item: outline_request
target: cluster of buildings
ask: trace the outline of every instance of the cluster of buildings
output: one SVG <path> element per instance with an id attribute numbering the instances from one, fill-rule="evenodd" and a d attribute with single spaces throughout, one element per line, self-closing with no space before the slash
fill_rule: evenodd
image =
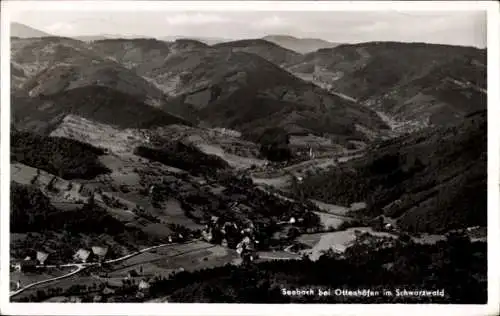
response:
<path id="1" fill-rule="evenodd" d="M 11 267 L 14 271 L 21 272 L 25 272 L 34 271 L 38 268 L 43 268 L 46 264 L 46 262 L 49 257 L 49 253 L 42 251 L 37 251 L 35 259 L 33 259 L 31 255 L 26 257 L 22 260 L 15 260 L 11 262 Z M 90 250 L 82 248 L 78 249 L 73 256 L 73 258 L 76 262 L 85 263 L 95 258 L 98 262 L 103 262 L 106 255 L 108 251 L 108 247 L 94 246 Z"/>
<path id="2" fill-rule="evenodd" d="M 254 225 L 250 221 L 247 226 L 243 227 L 233 222 L 228 221 L 222 222 L 218 216 L 212 216 L 211 221 L 207 224 L 202 232 L 202 238 L 211 243 L 219 243 L 224 247 L 229 247 L 228 240 L 240 240 L 236 245 L 236 250 L 242 259 L 251 262 L 257 258 L 256 245 L 259 243 L 254 236 Z"/>
<path id="3" fill-rule="evenodd" d="M 27 272 L 36 270 L 37 267 L 44 266 L 46 261 L 49 256 L 49 254 L 43 251 L 38 251 L 37 250 L 35 259 L 34 259 L 30 256 L 25 257 L 23 260 L 12 261 L 11 263 L 11 267 L 14 271 L 23 272 Z"/>

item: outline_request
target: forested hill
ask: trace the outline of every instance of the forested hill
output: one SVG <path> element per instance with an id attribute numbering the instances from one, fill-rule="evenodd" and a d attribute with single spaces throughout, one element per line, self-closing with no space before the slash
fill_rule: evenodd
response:
<path id="1" fill-rule="evenodd" d="M 372 152 L 363 158 L 346 164 L 340 168 L 335 168 L 326 173 L 305 179 L 300 189 L 306 196 L 335 204 L 348 204 L 360 201 L 366 201 L 371 215 L 383 214 L 398 219 L 399 227 L 411 231 L 443 232 L 451 229 L 486 224 L 487 214 L 487 114 L 485 110 L 470 115 L 461 123 L 445 127 L 432 129 L 388 141 L 374 147 Z"/>

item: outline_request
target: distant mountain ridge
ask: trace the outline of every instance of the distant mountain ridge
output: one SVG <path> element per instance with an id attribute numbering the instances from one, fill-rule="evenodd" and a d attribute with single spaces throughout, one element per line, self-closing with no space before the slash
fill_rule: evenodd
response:
<path id="1" fill-rule="evenodd" d="M 320 49 L 328 48 L 332 48 L 341 44 L 339 43 L 333 43 L 322 39 L 314 38 L 298 38 L 293 36 L 283 35 L 270 35 L 263 37 L 263 39 L 274 43 L 283 47 L 294 51 L 299 53 L 304 54 L 316 51 Z"/>
<path id="2" fill-rule="evenodd" d="M 350 45 L 344 44 L 331 48 L 323 48 L 303 55 L 266 39 L 248 39 L 220 43 L 210 46 L 196 39 L 182 38 L 172 42 L 149 38 L 95 40 L 88 43 L 79 40 L 53 37 L 12 40 L 12 82 L 14 88 L 33 95 L 58 93 L 68 89 L 97 85 L 105 86 L 132 95 L 142 101 L 195 122 L 202 121 L 206 124 L 239 129 L 248 134 L 258 133 L 268 124 L 281 127 L 291 133 L 331 133 L 342 138 L 374 134 L 388 126 L 374 111 L 402 121 L 414 120 L 423 125 L 432 124 L 459 119 L 469 112 L 484 108 L 486 92 L 485 79 L 485 51 L 469 48 L 418 43 L 373 42 Z M 296 40 L 288 36 L 275 36 L 274 40 Z"/>
<path id="3" fill-rule="evenodd" d="M 148 128 L 173 124 L 191 125 L 191 123 L 181 118 L 169 114 L 161 110 L 146 104 L 136 97 L 108 87 L 90 85 L 47 95 L 42 95 L 34 97 L 13 97 L 12 104 L 12 122 L 17 129 L 34 131 L 47 134 L 57 127 L 64 117 L 69 114 L 78 115 L 90 120 L 122 128 Z"/>
<path id="4" fill-rule="evenodd" d="M 20 23 L 14 22 L 12 22 L 10 26 L 10 36 L 12 37 L 27 38 L 46 37 L 53 36 L 53 35 Z"/>
<path id="5" fill-rule="evenodd" d="M 22 89 L 26 91 L 30 96 L 48 95 L 83 87 L 92 86 L 102 86 L 109 87 L 121 92 L 129 94 L 148 104 L 155 105 L 160 105 L 165 97 L 162 91 L 157 88 L 153 84 L 117 63 L 110 61 L 102 61 L 98 63 L 83 63 L 79 65 L 57 65 L 47 68 L 22 85 Z"/>
<path id="6" fill-rule="evenodd" d="M 224 42 L 233 41 L 233 39 L 222 38 L 218 37 L 208 37 L 190 36 L 174 35 L 172 36 L 165 36 L 157 37 L 158 39 L 163 41 L 172 42 L 181 39 L 190 39 L 199 41 L 208 45 L 213 45 L 218 44 Z"/>
<path id="7" fill-rule="evenodd" d="M 234 52 L 243 52 L 255 54 L 279 66 L 292 63 L 301 59 L 300 54 L 296 52 L 269 41 L 262 39 L 247 39 L 245 40 L 240 40 L 221 43 L 212 46 L 213 48 L 222 49 L 230 49 Z"/>
<path id="8" fill-rule="evenodd" d="M 342 99 L 296 77 L 269 61 L 255 54 L 243 52 L 238 52 L 209 48 L 209 49 L 189 51 L 171 55 L 164 62 L 153 67 L 146 64 L 141 67 L 148 72 L 143 74 L 170 90 L 171 99 L 164 110 L 175 113 L 171 107 L 182 108 L 187 105 L 198 110 L 201 120 L 217 126 L 227 127 L 240 130 L 246 134 L 258 134 L 268 126 L 280 126 L 290 133 L 330 133 L 344 137 L 363 137 L 355 128 L 355 122 L 370 129 L 384 128 L 385 124 L 370 110 Z"/>
<path id="9" fill-rule="evenodd" d="M 12 79 L 12 89 L 18 89 L 26 81 L 32 78 L 47 68 L 57 65 L 80 65 L 83 63 L 92 63 L 92 61 L 98 62 L 103 60 L 101 56 L 92 50 L 83 42 L 74 39 L 51 36 L 52 37 L 30 38 L 11 38 L 11 66 L 17 70 Z"/>
<path id="10" fill-rule="evenodd" d="M 423 124 L 427 121 L 438 125 L 449 120 L 459 118 L 466 114 L 486 107 L 486 50 L 469 47 L 420 43 L 380 42 L 370 42 L 357 44 L 347 44 L 306 54 L 302 60 L 294 65 L 289 65 L 287 69 L 298 76 L 309 80 L 332 91 L 346 95 L 374 109 L 385 113 L 401 121 L 416 120 Z"/>

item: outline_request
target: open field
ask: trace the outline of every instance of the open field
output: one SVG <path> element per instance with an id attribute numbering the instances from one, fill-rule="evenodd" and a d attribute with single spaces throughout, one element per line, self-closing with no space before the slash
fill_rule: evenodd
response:
<path id="1" fill-rule="evenodd" d="M 64 267 L 66 268 L 48 268 L 40 271 L 34 272 L 21 272 L 15 271 L 10 273 L 10 290 L 15 290 L 16 283 L 19 281 L 21 286 L 22 287 L 29 284 L 49 279 L 61 276 L 71 272 L 76 268 Z"/>
<path id="2" fill-rule="evenodd" d="M 190 229 L 201 229 L 203 226 L 196 223 L 190 218 L 186 216 L 184 211 L 180 203 L 177 199 L 169 199 L 163 204 L 161 209 L 154 209 L 153 214 L 168 223 L 178 224 L 186 227 Z"/>
<path id="3" fill-rule="evenodd" d="M 282 260 L 297 260 L 301 259 L 301 256 L 296 254 L 284 251 L 261 251 L 263 252 L 259 252 L 259 261 L 263 261 Z"/>
<path id="4" fill-rule="evenodd" d="M 362 233 L 367 232 L 376 236 L 383 236 L 396 238 L 396 236 L 392 234 L 384 232 L 376 232 L 369 227 L 355 227 L 357 228 L 352 228 L 342 231 L 327 233 L 322 233 L 306 235 L 303 235 L 298 238 L 298 241 L 308 246 L 312 247 L 312 249 L 304 250 L 300 253 L 308 255 L 311 260 L 318 260 L 322 252 L 331 249 L 342 252 L 356 240 L 356 230 Z"/>
<path id="5" fill-rule="evenodd" d="M 345 223 L 345 219 L 346 218 L 335 215 L 322 212 L 315 212 L 315 214 L 319 216 L 322 224 L 326 229 L 331 228 L 338 228 L 344 221 Z"/>
<path id="6" fill-rule="evenodd" d="M 312 202 L 326 213 L 338 215 L 345 215 L 349 210 L 349 208 L 332 204 L 330 204 L 316 200 L 311 199 L 311 203 Z"/>
<path id="7" fill-rule="evenodd" d="M 312 248 L 301 251 L 302 254 L 306 254 L 313 260 L 317 260 L 320 256 L 322 251 L 325 251 L 332 248 L 337 251 L 342 252 L 354 242 L 357 234 L 367 233 L 379 237 L 386 237 L 397 238 L 398 236 L 390 232 L 385 232 L 375 231 L 369 227 L 354 227 L 341 231 L 327 233 L 305 234 L 300 236 L 297 240 L 302 243 Z M 424 244 L 433 244 L 439 241 L 447 240 L 445 235 L 431 234 L 421 234 L 417 237 L 413 236 L 411 238 L 415 243 Z"/>
<path id="8" fill-rule="evenodd" d="M 233 167 L 239 169 L 246 169 L 254 165 L 259 166 L 265 164 L 264 160 L 255 158 L 258 152 L 258 148 L 255 144 L 243 140 L 231 134 L 221 132 L 217 129 L 207 129 L 175 125 L 163 127 L 151 130 L 129 129 L 121 130 L 109 125 L 93 122 L 75 115 L 68 115 L 63 120 L 59 127 L 51 133 L 51 136 L 56 136 L 65 137 L 89 143 L 97 147 L 106 148 L 109 152 L 120 155 L 130 155 L 137 146 L 148 144 L 151 136 L 158 136 L 167 139 L 184 141 L 193 144 L 206 153 L 216 155 L 227 161 Z M 107 167 L 115 171 L 121 171 L 116 169 L 126 168 L 126 165 L 119 167 L 108 157 L 103 161 Z"/>
<path id="9" fill-rule="evenodd" d="M 269 178 L 264 178 L 252 177 L 252 180 L 255 184 L 260 185 L 268 185 L 273 187 L 277 189 L 283 189 L 287 187 L 288 186 L 291 179 L 291 176 L 286 176 L 285 174 L 285 176 Z"/>
<path id="10" fill-rule="evenodd" d="M 200 229 L 202 226 L 194 222 L 191 218 L 187 217 L 179 201 L 173 198 L 168 200 L 164 203 L 162 203 L 160 208 L 155 208 L 151 205 L 150 200 L 147 196 L 143 196 L 135 192 L 131 192 L 125 193 L 116 194 L 122 199 L 139 206 L 146 210 L 152 215 L 158 218 L 161 222 L 181 225 L 191 229 Z M 156 224 L 152 227 L 146 228 L 146 230 L 156 230 L 161 228 Z"/>
<path id="11" fill-rule="evenodd" d="M 248 157 L 244 157 L 226 152 L 221 146 L 214 145 L 208 144 L 198 144 L 197 147 L 201 150 L 206 153 L 218 156 L 228 162 L 230 166 L 236 169 L 247 169 L 253 166 L 261 166 L 265 164 L 265 160 L 254 158 Z"/>

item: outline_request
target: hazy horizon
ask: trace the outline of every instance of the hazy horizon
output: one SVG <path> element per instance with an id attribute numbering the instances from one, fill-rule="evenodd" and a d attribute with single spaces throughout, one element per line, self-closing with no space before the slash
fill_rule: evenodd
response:
<path id="1" fill-rule="evenodd" d="M 115 35 L 149 37 L 156 38 L 172 36 L 207 38 L 221 38 L 231 40 L 247 38 L 259 38 L 269 35 L 286 35 L 301 38 L 316 38 L 339 43 L 353 43 L 377 41 L 419 42 L 465 46 L 486 47 L 486 13 L 482 11 L 430 12 L 408 12 L 382 11 L 362 12 L 316 11 L 300 12 L 288 11 L 284 12 L 220 11 L 207 11 L 121 12 L 35 11 L 24 11 L 11 15 L 11 22 L 17 22 L 53 35 L 70 37 L 83 36 Z"/>

